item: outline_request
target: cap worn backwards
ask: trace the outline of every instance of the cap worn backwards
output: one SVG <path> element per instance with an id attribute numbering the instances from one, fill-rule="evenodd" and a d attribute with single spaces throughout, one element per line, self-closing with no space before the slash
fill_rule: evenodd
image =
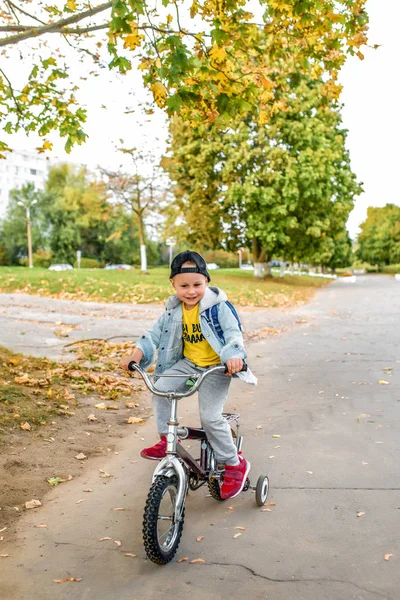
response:
<path id="1" fill-rule="evenodd" d="M 187 250 L 175 256 L 171 264 L 171 269 L 170 278 L 171 278 L 178 274 L 183 273 L 199 273 L 203 275 L 210 281 L 210 276 L 207 270 L 206 262 L 202 256 L 198 253 L 194 251 Z M 181 267 L 186 262 L 192 262 L 197 266 L 189 267 Z"/>

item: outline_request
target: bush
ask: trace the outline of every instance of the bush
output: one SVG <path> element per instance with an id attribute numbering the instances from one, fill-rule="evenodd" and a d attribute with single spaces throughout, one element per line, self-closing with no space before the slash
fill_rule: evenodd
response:
<path id="1" fill-rule="evenodd" d="M 239 266 L 239 261 L 238 254 L 232 252 L 228 252 L 223 250 L 210 250 L 205 252 L 204 257 L 207 263 L 216 263 L 219 267 L 224 268 L 233 268 Z"/>
<path id="2" fill-rule="evenodd" d="M 48 268 L 52 262 L 52 255 L 51 251 L 47 250 L 38 249 L 38 250 L 32 254 L 33 265 L 36 267 Z M 19 264 L 26 267 L 29 266 L 29 260 L 27 256 L 23 258 L 19 259 Z"/>
<path id="3" fill-rule="evenodd" d="M 386 265 L 382 268 L 382 272 L 385 273 L 393 274 L 400 273 L 400 264 L 394 264 L 390 265 Z"/>
<path id="4" fill-rule="evenodd" d="M 9 265 L 10 263 L 9 257 L 6 249 L 4 245 L 0 242 L 0 265 L 4 266 L 5 265 Z"/>
<path id="5" fill-rule="evenodd" d="M 80 268 L 101 268 L 105 265 L 96 259 L 83 257 L 80 261 Z M 73 265 L 75 269 L 76 268 L 78 267 L 78 264 L 76 260 Z"/>

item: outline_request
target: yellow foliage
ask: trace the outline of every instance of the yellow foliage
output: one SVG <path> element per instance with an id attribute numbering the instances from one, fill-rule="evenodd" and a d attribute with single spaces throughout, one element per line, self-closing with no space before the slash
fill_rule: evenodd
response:
<path id="1" fill-rule="evenodd" d="M 155 82 L 155 83 L 151 85 L 151 90 L 153 94 L 155 102 L 161 109 L 165 106 L 167 98 L 167 91 L 164 85 L 160 82 Z"/>
<path id="2" fill-rule="evenodd" d="M 76 11 L 77 9 L 77 5 L 76 0 L 67 0 L 66 7 L 71 11 Z"/>
<path id="3" fill-rule="evenodd" d="M 214 44 L 212 48 L 209 53 L 210 59 L 219 64 L 223 63 L 226 59 L 227 55 L 225 49 Z"/>
<path id="4" fill-rule="evenodd" d="M 141 45 L 141 41 L 144 39 L 144 35 L 138 33 L 138 26 L 136 22 L 129 23 L 131 29 L 131 33 L 124 36 L 124 48 L 128 48 L 132 50 Z"/>
<path id="5" fill-rule="evenodd" d="M 53 145 L 49 140 L 45 140 L 42 146 L 37 148 L 35 149 L 37 149 L 39 153 L 43 153 L 47 150 L 52 150 L 53 146 Z"/>

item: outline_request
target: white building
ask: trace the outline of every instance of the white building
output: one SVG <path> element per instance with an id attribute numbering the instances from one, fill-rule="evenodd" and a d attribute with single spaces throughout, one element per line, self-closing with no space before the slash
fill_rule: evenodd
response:
<path id="1" fill-rule="evenodd" d="M 34 183 L 36 189 L 43 189 L 47 175 L 50 162 L 47 158 L 31 151 L 13 151 L 7 155 L 7 158 L 0 160 L 0 218 L 5 215 L 9 199 L 10 190 L 21 187 L 28 182 Z"/>

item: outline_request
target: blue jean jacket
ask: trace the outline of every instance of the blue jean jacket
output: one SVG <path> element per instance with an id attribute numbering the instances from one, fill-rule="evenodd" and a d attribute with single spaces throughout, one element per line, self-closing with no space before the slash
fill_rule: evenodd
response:
<path id="1" fill-rule="evenodd" d="M 224 364 L 229 358 L 240 358 L 244 360 L 247 356 L 243 342 L 243 337 L 235 317 L 225 302 L 227 298 L 226 293 L 214 286 L 209 286 L 199 304 L 199 315 L 201 332 Z M 156 359 L 156 351 L 158 350 L 155 373 L 161 374 L 178 362 L 183 356 L 182 323 L 182 304 L 175 294 L 169 298 L 166 304 L 165 312 L 161 316 L 151 330 L 139 338 L 136 345 L 143 351 L 143 357 L 139 365 L 145 369 L 149 368 Z M 207 318 L 205 311 L 215 305 L 218 305 L 218 318 L 225 342 L 224 346 L 215 331 L 211 318 Z M 238 373 L 238 377 L 247 383 L 256 385 L 257 379 L 249 369 L 247 371 Z"/>

